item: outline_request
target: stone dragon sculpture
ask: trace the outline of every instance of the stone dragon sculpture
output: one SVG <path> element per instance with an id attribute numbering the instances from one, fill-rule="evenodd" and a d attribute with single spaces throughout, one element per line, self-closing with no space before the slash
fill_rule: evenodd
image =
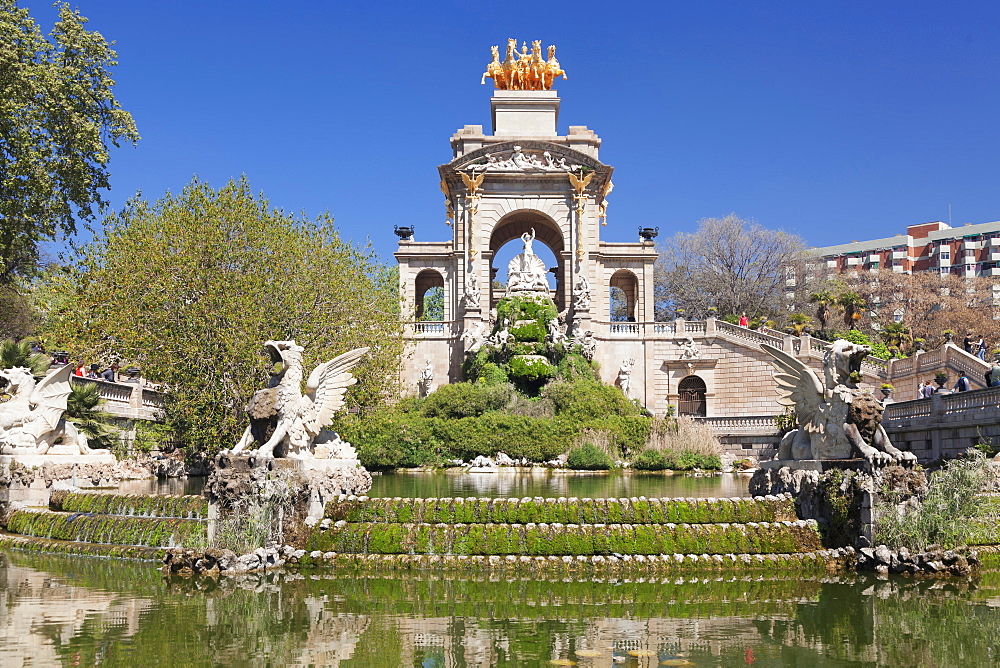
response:
<path id="1" fill-rule="evenodd" d="M 824 383 L 811 368 L 794 356 L 767 344 L 761 344 L 761 348 L 773 358 L 779 405 L 795 408 L 799 427 L 786 434 L 779 443 L 778 460 L 812 460 L 846 459 L 859 455 L 876 467 L 894 463 L 906 466 L 915 464 L 916 456 L 895 448 L 881 424 L 882 406 L 869 391 L 860 390 L 856 383 L 863 359 L 872 351 L 869 346 L 854 344 L 842 339 L 834 342 L 824 355 Z"/>
<path id="2" fill-rule="evenodd" d="M 256 456 L 306 458 L 312 455 L 315 442 L 334 414 L 343 407 L 346 389 L 357 382 L 351 371 L 369 349 L 368 347 L 355 349 L 317 366 L 307 378 L 305 395 L 301 392 L 303 348 L 292 341 L 266 341 L 265 348 L 273 362 L 282 364 L 280 370 L 274 374 L 268 388 L 256 392 L 247 407 L 251 422 L 232 452 L 237 453 L 249 450 L 254 444 L 263 443 L 251 452 Z M 273 431 L 265 443 L 266 429 L 272 426 Z"/>
<path id="3" fill-rule="evenodd" d="M 0 454 L 46 454 L 59 440 L 62 444 L 61 451 L 71 449 L 74 454 L 107 454 L 107 450 L 90 450 L 87 437 L 63 417 L 67 406 L 67 399 L 71 392 L 70 377 L 73 368 L 68 365 L 37 381 L 29 368 L 19 367 L 0 370 L 0 375 L 6 382 L 1 395 L 9 398 L 5 401 L 0 402 Z"/>

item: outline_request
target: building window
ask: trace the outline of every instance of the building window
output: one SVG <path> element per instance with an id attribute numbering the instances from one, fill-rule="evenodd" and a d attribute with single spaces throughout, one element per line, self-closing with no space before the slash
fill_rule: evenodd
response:
<path id="1" fill-rule="evenodd" d="M 950 258 L 950 249 L 946 250 L 942 249 L 940 254 L 940 258 L 943 260 L 949 260 Z"/>

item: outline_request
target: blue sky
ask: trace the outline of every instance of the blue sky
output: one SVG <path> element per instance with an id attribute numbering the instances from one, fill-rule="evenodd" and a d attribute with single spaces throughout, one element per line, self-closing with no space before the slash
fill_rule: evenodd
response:
<path id="1" fill-rule="evenodd" d="M 587 125 L 604 139 L 600 158 L 616 168 L 605 240 L 635 240 L 637 226 L 658 226 L 662 236 L 695 229 L 698 218 L 736 213 L 768 227 L 793 232 L 818 246 L 893 235 L 918 222 L 951 218 L 954 225 L 1000 220 L 1000 4 L 989 2 L 498 2 L 304 2 L 83 0 L 74 4 L 119 51 L 117 96 L 134 116 L 143 140 L 113 153 L 111 202 L 117 207 L 138 190 L 151 199 L 182 188 L 194 174 L 216 185 L 243 174 L 278 207 L 312 215 L 329 209 L 346 238 L 371 243 L 386 260 L 396 247 L 393 225 L 414 224 L 420 240 L 449 239 L 435 167 L 450 160 L 449 135 L 465 124 L 489 125 L 490 86 L 479 85 L 492 46 L 512 37 L 554 44 L 570 80 L 556 83 L 562 100 L 559 126 Z M 48 31 L 54 12 L 48 1 L 21 1 Z"/>

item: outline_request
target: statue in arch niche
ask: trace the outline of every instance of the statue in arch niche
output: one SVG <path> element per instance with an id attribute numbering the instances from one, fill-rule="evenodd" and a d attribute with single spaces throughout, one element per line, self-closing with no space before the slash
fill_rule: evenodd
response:
<path id="1" fill-rule="evenodd" d="M 541 292 L 548 293 L 549 287 L 546 277 L 547 271 L 545 264 L 533 251 L 533 242 L 535 238 L 535 232 L 533 227 L 530 232 L 520 235 L 523 242 L 523 252 L 512 259 L 508 266 L 508 283 L 505 297 L 517 292 Z"/>

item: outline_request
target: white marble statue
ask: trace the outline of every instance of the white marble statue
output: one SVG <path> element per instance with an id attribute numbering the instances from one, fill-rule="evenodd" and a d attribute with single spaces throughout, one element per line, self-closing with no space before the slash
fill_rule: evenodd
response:
<path id="1" fill-rule="evenodd" d="M 351 371 L 369 349 L 365 347 L 353 350 L 317 366 L 308 377 L 305 394 L 302 393 L 302 348 L 293 341 L 266 341 L 265 348 L 274 363 L 281 363 L 281 369 L 273 376 L 269 388 L 256 392 L 248 407 L 252 420 L 232 452 L 237 453 L 249 450 L 262 439 L 265 422 L 273 423 L 273 431 L 269 439 L 251 452 L 256 455 L 267 457 L 288 457 L 305 459 L 314 457 L 314 444 L 333 415 L 344 406 L 344 396 L 348 387 L 358 382 Z M 263 407 L 255 413 L 255 407 Z"/>
<path id="2" fill-rule="evenodd" d="M 63 418 L 71 390 L 70 379 L 73 366 L 67 365 L 37 381 L 29 368 L 19 367 L 0 370 L 0 375 L 6 382 L 6 386 L 0 389 L 0 454 L 108 454 L 108 450 L 90 449 L 86 436 L 78 431 L 74 425 Z"/>
<path id="3" fill-rule="evenodd" d="M 566 343 L 567 337 L 560 326 L 558 319 L 554 318 L 547 323 L 548 339 L 553 344 Z"/>
<path id="4" fill-rule="evenodd" d="M 420 373 L 419 381 L 420 391 L 422 396 L 427 396 L 431 392 L 434 379 L 434 372 L 432 360 L 427 359 L 423 368 Z"/>
<path id="5" fill-rule="evenodd" d="M 686 360 L 692 360 L 700 358 L 700 350 L 695 345 L 693 337 L 689 336 L 680 344 L 681 348 L 681 359 Z"/>
<path id="6" fill-rule="evenodd" d="M 591 301 L 592 297 L 590 289 L 589 282 L 584 274 L 580 273 L 574 291 L 575 296 L 574 307 L 577 310 L 585 310 L 590 308 Z"/>
<path id="7" fill-rule="evenodd" d="M 461 336 L 461 340 L 467 344 L 466 352 L 477 352 L 487 340 L 487 336 L 482 322 L 477 322 L 469 328 L 464 330 Z"/>
<path id="8" fill-rule="evenodd" d="M 597 342 L 595 337 L 593 331 L 588 329 L 583 331 L 582 335 L 579 336 L 574 339 L 574 343 L 581 345 L 581 353 L 583 357 L 589 361 L 592 361 L 596 352 Z"/>
<path id="9" fill-rule="evenodd" d="M 480 308 L 481 291 L 478 286 L 478 280 L 476 275 L 473 271 L 467 277 L 465 285 L 465 292 L 464 296 L 466 308 L 472 309 L 476 309 Z"/>
<path id="10" fill-rule="evenodd" d="M 892 445 L 881 423 L 882 406 L 870 391 L 858 389 L 862 361 L 871 351 L 870 346 L 854 344 L 840 338 L 824 354 L 824 383 L 814 371 L 798 358 L 768 344 L 761 344 L 761 349 L 773 357 L 779 405 L 794 408 L 800 426 L 784 436 L 779 445 L 778 460 L 803 459 L 815 460 L 844 459 L 860 456 L 873 465 L 880 466 L 893 463 L 911 466 L 917 461 L 913 453 L 900 451 Z"/>
<path id="11" fill-rule="evenodd" d="M 625 396 L 631 398 L 630 389 L 631 373 L 635 364 L 635 359 L 625 359 L 619 369 L 617 380 L 617 383 Z"/>
<path id="12" fill-rule="evenodd" d="M 489 342 L 493 344 L 501 347 L 505 346 L 509 343 L 512 336 L 507 326 L 505 325 L 498 330 L 493 336 L 489 338 Z"/>
<path id="13" fill-rule="evenodd" d="M 532 228 L 530 233 L 524 233 L 521 237 L 524 244 L 523 252 L 512 259 L 508 266 L 508 280 L 506 293 L 507 297 L 514 292 L 549 292 L 549 287 L 546 276 L 547 270 L 543 261 L 538 256 L 534 254 L 532 245 L 535 238 L 535 232 Z"/>

